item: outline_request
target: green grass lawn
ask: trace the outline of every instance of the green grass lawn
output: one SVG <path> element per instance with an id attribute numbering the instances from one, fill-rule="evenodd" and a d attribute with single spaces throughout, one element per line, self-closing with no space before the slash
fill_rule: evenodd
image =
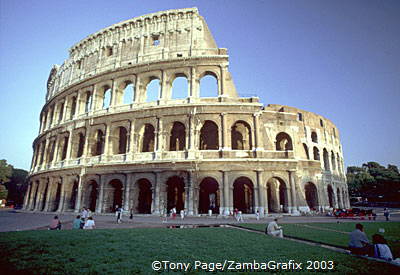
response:
<path id="1" fill-rule="evenodd" d="M 355 224 L 359 222 L 349 223 L 318 223 L 296 224 L 283 224 L 284 235 L 333 245 L 343 247 L 348 247 L 349 238 L 348 233 L 340 233 L 343 232 L 352 232 L 355 228 Z M 372 235 L 377 233 L 384 235 L 392 251 L 394 257 L 396 258 L 400 257 L 400 222 L 360 222 L 360 223 L 364 225 L 364 229 L 369 239 L 372 240 Z M 241 224 L 241 226 L 263 231 L 265 230 L 265 225 L 261 224 Z M 379 227 L 385 229 L 385 233 L 378 233 Z M 334 232 L 336 231 L 342 231 L 340 232 Z M 305 227 L 310 226 L 312 227 Z"/>
<path id="2" fill-rule="evenodd" d="M 32 231 L 0 233 L 0 263 L 2 274 L 16 274 L 20 272 L 27 274 L 75 274 L 80 273 L 101 274 L 116 273 L 120 274 L 145 273 L 152 273 L 151 263 L 156 260 L 163 261 L 184 262 L 194 264 L 195 260 L 210 263 L 221 262 L 225 260 L 241 262 L 267 262 L 271 260 L 282 262 L 286 262 L 291 259 L 303 264 L 303 269 L 308 260 L 317 261 L 334 261 L 335 271 L 339 274 L 351 273 L 374 274 L 394 273 L 399 270 L 395 267 L 385 263 L 373 262 L 328 250 L 324 248 L 309 246 L 260 234 L 227 228 L 168 229 L 162 228 L 152 228 L 150 229 L 122 229 L 85 231 L 81 230 L 45 231 Z"/>

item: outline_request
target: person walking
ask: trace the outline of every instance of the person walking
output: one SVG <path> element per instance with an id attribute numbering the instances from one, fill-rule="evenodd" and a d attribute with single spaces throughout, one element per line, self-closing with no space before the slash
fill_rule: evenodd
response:
<path id="1" fill-rule="evenodd" d="M 260 218 L 260 214 L 258 209 L 256 212 L 256 219 L 258 222 Z"/>
<path id="2" fill-rule="evenodd" d="M 386 221 L 389 221 L 389 218 L 390 214 L 388 209 L 386 208 L 384 208 L 384 216 L 386 219 Z"/>
<path id="3" fill-rule="evenodd" d="M 81 216 L 86 222 L 86 220 L 88 217 L 88 212 L 86 208 L 87 207 L 83 207 L 81 212 Z"/>
<path id="4" fill-rule="evenodd" d="M 117 223 L 121 223 L 122 221 L 122 208 L 119 207 L 119 205 L 116 205 L 116 212 L 115 212 L 117 220 Z"/>

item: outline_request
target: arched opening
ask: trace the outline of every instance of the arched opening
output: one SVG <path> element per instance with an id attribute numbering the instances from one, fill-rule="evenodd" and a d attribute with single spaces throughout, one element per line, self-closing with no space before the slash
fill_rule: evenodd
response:
<path id="1" fill-rule="evenodd" d="M 207 120 L 202 127 L 200 133 L 200 150 L 218 150 L 219 148 L 219 144 L 218 127 L 213 121 Z"/>
<path id="2" fill-rule="evenodd" d="M 117 206 L 122 207 L 123 197 L 123 185 L 120 180 L 116 179 L 112 179 L 109 183 L 104 193 L 105 194 L 104 207 L 105 211 L 110 212 L 114 212 Z"/>
<path id="3" fill-rule="evenodd" d="M 79 133 L 78 138 L 78 143 L 77 158 L 78 158 L 82 157 L 84 149 L 85 139 L 85 137 L 83 133 Z"/>
<path id="4" fill-rule="evenodd" d="M 86 92 L 85 105 L 85 113 L 89 112 L 90 110 L 91 112 L 92 106 L 92 93 L 88 91 Z"/>
<path id="5" fill-rule="evenodd" d="M 178 122 L 174 122 L 171 130 L 170 137 L 170 151 L 180 151 L 185 150 L 186 140 L 185 126 L 182 123 Z"/>
<path id="6" fill-rule="evenodd" d="M 71 194 L 69 204 L 69 209 L 74 209 L 75 207 L 77 197 L 78 189 L 78 182 L 76 181 L 75 180 L 72 186 Z"/>
<path id="7" fill-rule="evenodd" d="M 329 155 L 326 149 L 324 147 L 323 151 L 323 155 L 324 167 L 325 171 L 329 171 L 330 170 L 329 159 Z"/>
<path id="8" fill-rule="evenodd" d="M 336 170 L 336 164 L 335 155 L 333 151 L 331 151 L 331 156 L 332 170 Z"/>
<path id="9" fill-rule="evenodd" d="M 217 77 L 214 73 L 210 72 L 206 72 L 206 73 L 200 80 L 200 97 L 218 97 L 218 82 Z"/>
<path id="10" fill-rule="evenodd" d="M 72 120 L 76 112 L 77 98 L 74 96 L 72 99 L 71 108 L 70 115 L 70 119 Z"/>
<path id="11" fill-rule="evenodd" d="M 286 185 L 286 184 L 282 179 L 277 177 L 273 177 L 268 180 L 267 185 L 267 190 L 268 212 L 271 213 L 277 213 L 282 212 L 287 213 L 289 212 L 288 205 L 289 190 Z"/>
<path id="12" fill-rule="evenodd" d="M 337 188 L 337 196 L 338 206 L 339 208 L 343 208 L 342 200 L 341 196 L 341 192 L 339 188 Z"/>
<path id="13" fill-rule="evenodd" d="M 88 208 L 93 212 L 96 210 L 96 206 L 98 194 L 98 185 L 96 181 L 92 180 L 86 184 L 85 188 L 83 204 L 83 207 L 87 207 Z"/>
<path id="14" fill-rule="evenodd" d="M 107 86 L 105 86 L 104 89 L 103 100 L 103 104 L 102 108 L 104 109 L 108 109 L 110 107 L 111 103 L 111 99 L 112 95 L 111 88 L 110 88 Z"/>
<path id="15" fill-rule="evenodd" d="M 158 79 L 152 79 L 148 84 L 146 88 L 146 102 L 148 102 L 157 101 L 160 97 L 160 80 Z"/>
<path id="16" fill-rule="evenodd" d="M 314 130 L 311 134 L 311 136 L 312 142 L 317 143 L 318 143 L 318 139 L 317 134 Z"/>
<path id="17" fill-rule="evenodd" d="M 151 182 L 146 179 L 141 179 L 136 182 L 139 192 L 138 197 L 137 212 L 140 214 L 151 214 L 152 195 Z"/>
<path id="18" fill-rule="evenodd" d="M 133 84 L 127 81 L 126 86 L 123 92 L 123 104 L 130 104 L 134 101 L 135 95 L 135 88 Z"/>
<path id="19" fill-rule="evenodd" d="M 44 193 L 42 199 L 43 197 L 42 202 L 42 203 L 43 204 L 39 205 L 39 209 L 40 211 L 44 211 L 45 205 L 46 207 L 47 198 L 47 194 L 50 190 L 49 189 L 49 182 L 47 182 L 46 185 Z"/>
<path id="20" fill-rule="evenodd" d="M 306 159 L 308 159 L 309 161 L 310 158 L 308 146 L 304 143 L 303 142 L 303 146 Z"/>
<path id="21" fill-rule="evenodd" d="M 318 204 L 318 195 L 316 186 L 313 183 L 309 182 L 305 184 L 305 196 L 308 207 L 309 205 L 310 210 L 317 210 Z"/>
<path id="22" fill-rule="evenodd" d="M 55 150 L 56 141 L 54 140 L 53 139 L 50 143 L 50 150 L 48 159 L 48 163 L 51 163 L 52 162 L 54 158 Z"/>
<path id="23" fill-rule="evenodd" d="M 57 183 L 56 193 L 53 205 L 52 204 L 52 208 L 50 208 L 50 211 L 54 212 L 57 211 L 60 203 L 61 193 L 61 183 Z"/>
<path id="24" fill-rule="evenodd" d="M 320 160 L 320 156 L 319 149 L 317 147 L 313 147 L 313 154 L 314 160 Z"/>
<path id="25" fill-rule="evenodd" d="M 207 214 L 209 210 L 212 210 L 213 215 L 214 214 L 219 214 L 219 208 L 220 204 L 219 199 L 219 192 L 218 183 L 215 179 L 210 177 L 205 177 L 200 184 L 199 197 L 199 214 Z"/>
<path id="26" fill-rule="evenodd" d="M 62 103 L 60 107 L 59 108 L 59 112 L 58 123 L 59 123 L 61 122 L 63 118 L 64 112 L 65 103 Z"/>
<path id="27" fill-rule="evenodd" d="M 237 121 L 231 128 L 231 145 L 233 150 L 250 150 L 252 145 L 251 138 L 251 129 L 249 125 L 246 122 L 242 121 Z"/>
<path id="28" fill-rule="evenodd" d="M 66 158 L 68 147 L 69 136 L 65 136 L 63 139 L 62 149 L 61 160 L 65 160 Z"/>
<path id="29" fill-rule="evenodd" d="M 334 192 L 332 186 L 329 184 L 327 188 L 328 195 L 329 207 L 333 208 L 334 206 Z"/>
<path id="30" fill-rule="evenodd" d="M 188 97 L 188 80 L 185 75 L 181 74 L 178 74 L 176 78 L 174 80 L 172 84 L 172 94 L 171 98 L 174 99 L 179 99 Z"/>
<path id="31" fill-rule="evenodd" d="M 234 198 L 233 205 L 234 203 L 233 208 L 237 209 L 243 213 L 253 213 L 254 211 L 254 189 L 253 184 L 251 180 L 245 177 L 241 177 L 237 179 L 236 179 L 233 185 L 233 200 Z"/>
<path id="32" fill-rule="evenodd" d="M 289 151 L 293 150 L 293 147 L 291 138 L 287 133 L 283 132 L 280 132 L 276 137 L 276 150 L 279 151 Z"/>
<path id="33" fill-rule="evenodd" d="M 125 154 L 127 150 L 127 131 L 125 127 L 119 127 L 118 130 L 118 148 L 117 153 L 120 154 Z"/>
<path id="34" fill-rule="evenodd" d="M 169 178 L 166 184 L 167 186 L 167 210 L 169 211 L 173 208 L 175 207 L 178 213 L 182 210 L 184 210 L 185 200 L 185 186 L 183 178 L 176 176 L 174 176 Z"/>
<path id="35" fill-rule="evenodd" d="M 104 135 L 103 131 L 99 129 L 96 133 L 96 140 L 92 156 L 98 156 L 103 154 L 104 150 Z"/>
<path id="36" fill-rule="evenodd" d="M 154 134 L 155 130 L 154 127 L 150 124 L 145 124 L 144 129 L 141 152 L 152 152 L 154 151 L 155 133 Z"/>
<path id="37" fill-rule="evenodd" d="M 337 162 L 338 172 L 341 173 L 342 169 L 341 171 L 340 158 L 338 152 L 337 154 Z"/>

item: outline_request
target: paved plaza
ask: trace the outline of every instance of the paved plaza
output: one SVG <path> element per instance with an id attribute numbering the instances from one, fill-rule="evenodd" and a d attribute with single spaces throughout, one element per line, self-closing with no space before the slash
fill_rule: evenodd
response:
<path id="1" fill-rule="evenodd" d="M 97 229 L 106 228 L 104 229 L 121 228 L 138 228 L 167 227 L 177 225 L 207 225 L 230 224 L 237 224 L 238 222 L 232 217 L 215 216 L 187 217 L 183 220 L 178 216 L 174 219 L 169 218 L 165 223 L 162 217 L 147 215 L 137 215 L 131 220 L 125 215 L 121 224 L 117 224 L 115 216 L 112 214 L 106 215 L 103 214 L 99 215 L 94 215 Z M 47 228 L 54 215 L 58 215 L 63 225 L 63 229 L 71 229 L 72 225 L 72 221 L 77 214 L 73 213 L 35 213 L 27 211 L 23 211 L 10 209 L 0 209 L 0 232 L 30 230 L 43 230 Z M 257 221 L 255 215 L 244 215 L 244 223 L 259 223 L 263 224 L 269 222 L 275 217 L 279 217 L 279 223 L 296 223 L 319 222 L 353 222 L 361 220 L 359 219 L 337 219 L 333 217 L 321 216 L 297 216 L 299 217 L 277 215 L 265 217 Z M 400 209 L 392 209 L 390 221 L 400 221 Z M 377 221 L 384 221 L 383 210 L 379 208 L 374 210 L 377 214 Z M 368 219 L 364 219 L 363 221 L 368 221 Z"/>

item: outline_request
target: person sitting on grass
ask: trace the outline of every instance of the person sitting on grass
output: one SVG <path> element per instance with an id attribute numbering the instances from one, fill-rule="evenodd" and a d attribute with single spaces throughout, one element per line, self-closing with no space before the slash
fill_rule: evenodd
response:
<path id="1" fill-rule="evenodd" d="M 82 220 L 81 222 L 81 216 L 79 215 L 77 216 L 76 216 L 75 220 L 74 218 L 72 229 L 82 229 L 81 224 Z"/>
<path id="2" fill-rule="evenodd" d="M 392 261 L 393 260 L 393 256 L 385 238 L 382 235 L 378 234 L 374 234 L 372 238 L 373 245 L 374 251 L 374 257 L 388 261 Z"/>
<path id="3" fill-rule="evenodd" d="M 83 229 L 94 229 L 95 227 L 95 223 L 93 219 L 93 217 L 89 217 L 86 221 L 84 225 Z"/>
<path id="4" fill-rule="evenodd" d="M 371 255 L 371 246 L 367 237 L 365 233 L 364 234 L 363 225 L 359 223 L 355 225 L 356 229 L 352 232 L 351 232 L 349 236 L 350 236 L 349 248 L 351 253 L 357 255 Z"/>
<path id="5" fill-rule="evenodd" d="M 61 223 L 59 219 L 58 220 L 58 216 L 54 216 L 54 217 L 50 224 L 49 229 L 50 230 L 61 230 Z"/>
<path id="6" fill-rule="evenodd" d="M 265 233 L 268 235 L 283 238 L 283 232 L 282 227 L 278 226 L 277 222 L 278 220 L 276 217 L 273 221 L 269 222 Z"/>

